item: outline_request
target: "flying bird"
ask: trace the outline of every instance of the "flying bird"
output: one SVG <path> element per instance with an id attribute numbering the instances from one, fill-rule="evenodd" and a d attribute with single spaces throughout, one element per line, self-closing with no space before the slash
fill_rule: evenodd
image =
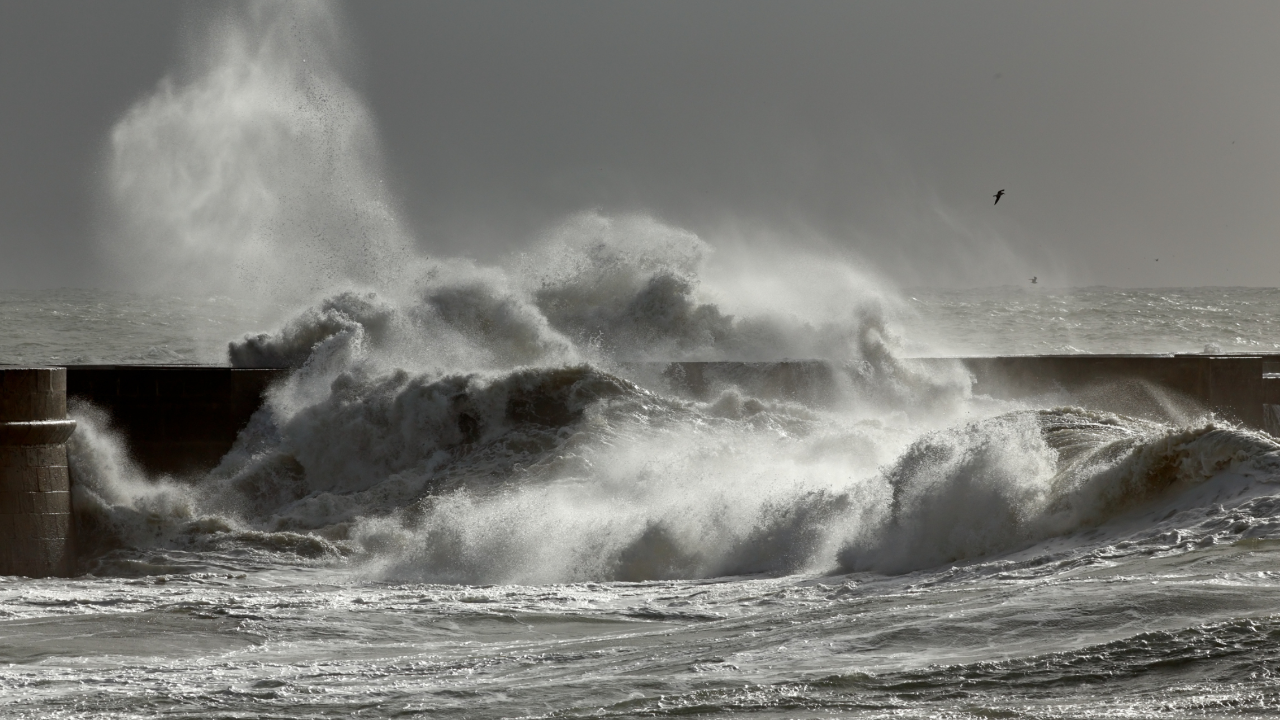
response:
<path id="1" fill-rule="evenodd" d="M 993 205 L 998 203 L 1002 196 L 1005 194 L 1005 190 L 1001 189 L 994 195 L 995 201 Z"/>
<path id="2" fill-rule="evenodd" d="M 1031 284 L 1037 284 L 1038 280 L 1038 276 L 1033 276 L 1030 280 Z"/>

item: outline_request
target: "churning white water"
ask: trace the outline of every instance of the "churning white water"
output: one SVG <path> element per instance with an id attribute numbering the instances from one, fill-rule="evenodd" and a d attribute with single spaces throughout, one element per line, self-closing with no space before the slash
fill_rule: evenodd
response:
<path id="1" fill-rule="evenodd" d="M 112 130 L 109 172 L 118 212 L 108 246 L 122 275 L 149 294 L 55 291 L 1 296 L 0 362 L 210 362 L 291 368 L 218 467 L 200 478 L 149 477 L 134 465 L 102 409 L 78 404 L 71 452 L 82 574 L 70 580 L 0 579 L 0 713 L 7 717 L 1116 717 L 1264 715 L 1276 711 L 1280 592 L 1280 443 L 1206 414 L 1139 419 L 1082 407 L 1035 407 L 974 395 L 961 367 L 913 362 L 911 356 L 1051 351 L 1170 351 L 1275 348 L 1273 290 L 893 291 L 851 262 L 792 253 L 726 254 L 713 241 L 645 216 L 575 215 L 495 264 L 419 254 L 379 182 L 377 148 L 367 110 L 339 73 L 340 26 L 325 6 L 261 6 L 216 27 L 208 44 Z M 691 384 L 673 360 L 735 360 Z"/>

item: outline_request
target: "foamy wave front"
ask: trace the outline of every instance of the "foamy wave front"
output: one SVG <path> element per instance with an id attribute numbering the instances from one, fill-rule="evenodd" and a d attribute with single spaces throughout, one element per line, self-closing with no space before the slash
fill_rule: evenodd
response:
<path id="1" fill-rule="evenodd" d="M 650 389 L 586 364 L 470 375 L 340 372 L 314 402 L 302 404 L 287 383 L 258 415 L 219 468 L 195 485 L 139 477 L 83 407 L 76 415 L 89 421 L 72 454 L 87 528 L 105 548 L 253 549 L 291 563 L 315 561 L 376 578 L 474 583 L 691 578 L 760 573 L 867 571 L 896 573 L 962 562 L 985 562 L 1062 537 L 1081 550 L 1126 538 L 1159 544 L 1174 522 L 1184 543 L 1219 535 L 1220 494 L 1246 503 L 1280 475 L 1280 446 L 1262 435 L 1215 425 L 1186 429 L 1076 409 L 1007 412 L 926 432 L 890 407 L 871 417 L 852 406 L 831 408 L 754 397 L 738 386 L 701 401 L 668 389 Z M 1280 520 L 1260 504 L 1259 513 L 1233 531 L 1266 535 Z M 1146 517 L 1155 508 L 1176 519 Z"/>

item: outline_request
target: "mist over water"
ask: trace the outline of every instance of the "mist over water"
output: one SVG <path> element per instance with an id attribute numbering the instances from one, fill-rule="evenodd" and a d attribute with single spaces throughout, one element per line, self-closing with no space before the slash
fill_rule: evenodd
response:
<path id="1" fill-rule="evenodd" d="M 849 259 L 705 237 L 646 215 L 583 209 L 492 262 L 432 254 L 432 238 L 413 238 L 382 179 L 374 120 L 344 77 L 342 23 L 335 5 L 249 4 L 219 15 L 182 66 L 124 115 L 110 133 L 108 180 L 113 209 L 102 249 L 130 286 L 227 298 L 248 311 L 224 345 L 231 366 L 289 368 L 216 469 L 196 477 L 149 477 L 135 465 L 102 409 L 77 404 L 70 453 L 84 577 L 4 606 L 20 622 L 13 648 L 40 647 L 46 608 L 113 624 L 124 608 L 158 620 L 142 632 L 189 636 L 191 646 L 136 650 L 96 635 L 49 661 L 74 682 L 76 654 L 126 657 L 157 699 L 150 710 L 184 712 L 191 698 L 234 714 L 270 709 L 319 717 L 373 708 L 382 713 L 615 715 L 813 713 L 927 715 L 963 699 L 977 715 L 1115 710 L 1122 715 L 1207 707 L 1213 687 L 1234 682 L 1240 706 L 1268 707 L 1271 656 L 1258 636 L 1274 637 L 1275 572 L 1265 562 L 1280 534 L 1280 444 L 1191 407 L 1143 419 L 1072 406 L 1042 407 L 975 396 L 960 365 L 907 357 L 942 352 L 962 333 Z M 1142 675 L 1166 656 L 1204 657 L 1240 657 L 1151 692 Z M 141 712 L 68 685 L 51 694 L 68 717 L 78 705 L 124 717 Z M 1211 600 L 1150 588 L 1156 581 L 1204 591 L 1198 577 L 1213 576 Z M 1095 666 L 1107 692 L 1080 692 L 1079 666 Z M 940 302 L 958 320 L 963 299 Z"/>

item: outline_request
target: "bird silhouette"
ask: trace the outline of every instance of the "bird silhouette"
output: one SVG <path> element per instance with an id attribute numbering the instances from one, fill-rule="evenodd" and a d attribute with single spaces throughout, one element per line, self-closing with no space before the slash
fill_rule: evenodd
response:
<path id="1" fill-rule="evenodd" d="M 1001 189 L 994 195 L 995 201 L 993 205 L 998 203 L 1002 196 L 1005 194 L 1005 190 Z"/>
<path id="2" fill-rule="evenodd" d="M 1038 280 L 1038 276 L 1033 276 L 1030 280 L 1031 284 L 1037 284 Z"/>

